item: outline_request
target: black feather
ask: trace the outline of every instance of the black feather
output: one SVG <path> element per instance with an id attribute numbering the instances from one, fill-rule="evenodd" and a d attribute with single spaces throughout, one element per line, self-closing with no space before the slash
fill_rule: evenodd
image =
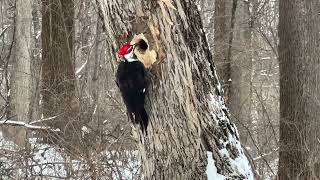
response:
<path id="1" fill-rule="evenodd" d="M 148 125 L 148 116 L 144 107 L 145 99 L 145 93 L 147 86 L 147 81 L 146 70 L 143 64 L 139 61 L 132 62 L 121 62 L 118 67 L 116 75 L 116 81 L 121 93 L 122 97 L 127 109 L 129 117 L 133 123 L 141 124 L 141 128 L 145 133 Z"/>

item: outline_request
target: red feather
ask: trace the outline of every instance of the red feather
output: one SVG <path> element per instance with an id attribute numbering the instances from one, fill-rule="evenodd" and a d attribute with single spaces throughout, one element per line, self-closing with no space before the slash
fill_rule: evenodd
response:
<path id="1" fill-rule="evenodd" d="M 126 54 L 127 54 L 128 50 L 133 46 L 129 44 L 131 43 L 125 43 L 125 45 L 124 43 L 118 51 L 118 55 L 122 57 Z"/>

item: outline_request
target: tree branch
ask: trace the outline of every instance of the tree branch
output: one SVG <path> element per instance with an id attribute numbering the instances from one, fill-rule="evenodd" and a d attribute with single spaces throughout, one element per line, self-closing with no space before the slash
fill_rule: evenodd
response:
<path id="1" fill-rule="evenodd" d="M 52 129 L 51 127 L 43 126 L 39 126 L 33 125 L 20 121 L 7 120 L 3 120 L 1 121 L 0 122 L 0 126 L 6 126 L 4 125 L 15 126 L 20 127 L 32 130 L 47 130 L 56 132 L 60 132 L 60 129 Z"/>

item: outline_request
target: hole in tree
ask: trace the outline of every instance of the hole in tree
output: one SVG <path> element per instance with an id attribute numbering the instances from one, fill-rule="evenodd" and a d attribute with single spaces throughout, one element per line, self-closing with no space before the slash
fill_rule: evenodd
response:
<path id="1" fill-rule="evenodd" d="M 148 49 L 148 45 L 145 41 L 141 39 L 138 43 L 138 46 L 140 50 L 144 52 L 145 51 Z"/>

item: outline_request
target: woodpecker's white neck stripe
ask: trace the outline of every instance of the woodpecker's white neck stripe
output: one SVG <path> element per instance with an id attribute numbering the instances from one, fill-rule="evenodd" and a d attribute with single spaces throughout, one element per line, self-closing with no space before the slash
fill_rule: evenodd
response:
<path id="1" fill-rule="evenodd" d="M 130 53 L 124 55 L 124 57 L 125 61 L 130 62 L 138 61 L 138 59 L 134 58 L 134 48 L 133 48 Z"/>
<path id="2" fill-rule="evenodd" d="M 138 61 L 139 60 L 132 57 L 126 57 L 126 55 L 124 56 L 125 60 L 125 61 L 130 62 Z"/>

